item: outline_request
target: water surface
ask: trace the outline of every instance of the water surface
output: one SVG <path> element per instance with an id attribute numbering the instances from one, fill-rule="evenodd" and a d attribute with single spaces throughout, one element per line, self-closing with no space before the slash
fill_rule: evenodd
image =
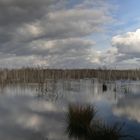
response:
<path id="1" fill-rule="evenodd" d="M 115 123 L 124 123 L 123 133 L 127 133 L 138 138 L 140 138 L 140 82 L 128 81 L 120 81 L 105 83 L 107 86 L 107 90 L 103 91 L 103 83 L 98 82 L 97 80 L 92 80 L 87 79 L 83 80 L 62 80 L 48 81 L 46 86 L 39 88 L 36 84 L 22 85 L 14 85 L 2 87 L 0 89 L 0 139 L 9 140 L 43 140 L 47 139 L 52 140 L 67 140 L 69 139 L 65 131 L 66 129 L 66 114 L 68 110 L 68 104 L 90 104 L 96 107 L 97 112 L 96 117 L 104 120 L 107 124 L 111 125 Z"/>

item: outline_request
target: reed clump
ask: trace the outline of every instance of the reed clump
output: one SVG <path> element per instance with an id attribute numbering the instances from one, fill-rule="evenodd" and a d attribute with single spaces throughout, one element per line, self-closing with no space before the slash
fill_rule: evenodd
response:
<path id="1" fill-rule="evenodd" d="M 67 115 L 67 125 L 68 123 L 67 131 L 69 135 L 69 137 L 81 137 L 79 138 L 83 137 L 88 136 L 89 131 L 91 122 L 94 117 L 95 113 L 95 109 L 90 106 L 83 106 L 77 105 L 79 106 L 74 105 L 70 105 L 69 107 L 69 111 Z"/>
<path id="2" fill-rule="evenodd" d="M 110 126 L 104 123 L 103 122 L 103 121 L 96 118 L 95 119 L 96 113 L 96 112 L 95 108 L 89 105 L 84 106 L 76 105 L 70 105 L 69 108 L 67 115 L 67 125 L 66 132 L 67 132 L 69 137 L 71 138 L 75 138 L 81 140 L 119 140 L 122 138 L 130 138 L 135 139 L 135 138 L 129 135 L 125 135 L 122 133 L 122 129 L 124 125 L 124 124 L 122 125 L 118 123 L 114 124 L 115 125 Z"/>

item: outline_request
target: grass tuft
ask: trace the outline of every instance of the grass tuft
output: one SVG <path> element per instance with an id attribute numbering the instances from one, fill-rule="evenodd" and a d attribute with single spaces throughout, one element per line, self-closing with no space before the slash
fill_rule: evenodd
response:
<path id="1" fill-rule="evenodd" d="M 125 124 L 121 125 L 120 123 L 113 124 L 115 125 L 110 126 L 102 122 L 104 121 L 95 119 L 96 112 L 94 107 L 93 107 L 89 105 L 82 106 L 78 105 L 70 105 L 69 108 L 67 115 L 67 130 L 66 128 L 69 137 L 71 138 L 72 137 L 81 140 L 81 139 L 84 140 L 119 140 L 122 138 L 126 138 L 126 140 L 127 140 L 128 137 L 134 139 L 136 139 L 135 138 L 129 135 L 123 135 L 122 133 L 122 129 L 124 125 Z"/>
<path id="2" fill-rule="evenodd" d="M 67 125 L 67 130 L 69 137 L 79 137 L 77 138 L 86 137 L 88 134 L 90 129 L 90 125 L 92 120 L 94 117 L 96 113 L 95 109 L 89 105 L 87 106 L 74 105 L 70 105 L 69 107 L 69 111 L 67 115 L 67 121 L 68 127 Z"/>

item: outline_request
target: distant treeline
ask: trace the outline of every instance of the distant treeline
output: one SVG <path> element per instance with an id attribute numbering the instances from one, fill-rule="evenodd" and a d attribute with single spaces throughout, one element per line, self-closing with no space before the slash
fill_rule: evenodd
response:
<path id="1" fill-rule="evenodd" d="M 122 79 L 127 80 L 125 79 L 135 80 L 139 80 L 140 78 L 140 71 L 139 69 L 133 70 L 116 70 L 98 69 L 65 69 L 67 70 L 61 69 L 52 69 L 34 68 L 23 68 L 21 69 L 11 69 L 13 70 L 7 69 L 1 69 L 0 72 L 0 83 L 38 83 L 45 82 L 49 79 L 76 79 L 93 78 L 97 78 L 101 80 L 118 80 Z"/>

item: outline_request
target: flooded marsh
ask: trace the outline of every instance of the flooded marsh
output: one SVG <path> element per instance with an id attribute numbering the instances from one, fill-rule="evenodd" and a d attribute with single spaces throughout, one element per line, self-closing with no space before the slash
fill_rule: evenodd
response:
<path id="1" fill-rule="evenodd" d="M 96 110 L 95 116 L 94 120 L 100 120 L 106 125 L 101 125 L 106 129 L 111 131 L 111 130 L 115 124 L 119 124 L 119 126 L 124 126 L 121 130 L 121 134 L 132 136 L 122 138 L 127 140 L 136 139 L 140 139 L 140 109 L 140 81 L 126 81 L 104 82 L 100 82 L 95 79 L 84 79 L 82 80 L 48 80 L 46 84 L 41 85 L 35 84 L 19 84 L 3 86 L 0 87 L 0 135 L 0 139 L 11 140 L 47 140 L 67 140 L 71 139 L 66 131 L 67 129 L 67 115 L 69 111 L 69 105 L 79 105 L 84 106 L 89 105 Z M 88 124 L 94 115 L 94 111 L 85 118 L 83 114 L 84 119 L 89 118 Z"/>

